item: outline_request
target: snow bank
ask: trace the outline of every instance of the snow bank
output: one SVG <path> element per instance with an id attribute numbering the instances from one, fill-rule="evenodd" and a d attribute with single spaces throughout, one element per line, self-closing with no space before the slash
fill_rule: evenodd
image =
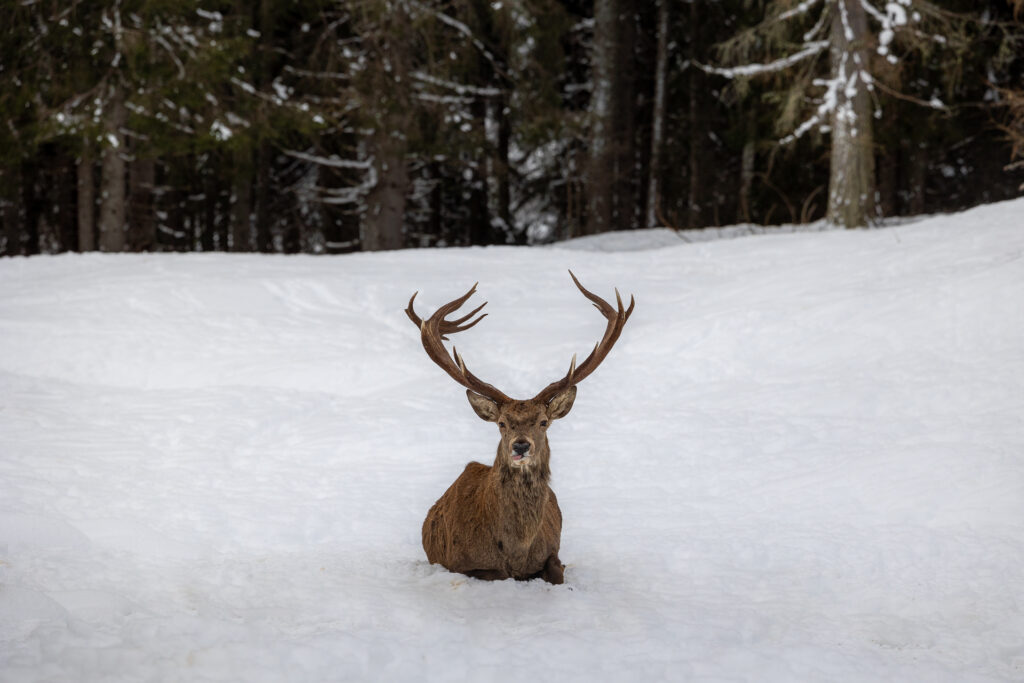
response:
<path id="1" fill-rule="evenodd" d="M 1007 680 L 1024 678 L 1024 495 L 1024 228 L 1024 200 L 882 230 L 799 233 L 697 243 L 648 235 L 633 252 L 624 234 L 544 249 L 502 248 L 420 251 L 329 257 L 230 255 L 66 256 L 0 260 L 0 678 L 7 680 L 818 680 Z M 475 372 L 515 396 L 529 396 L 564 371 L 573 352 L 587 352 L 604 326 L 564 273 L 570 267 L 594 291 L 635 293 L 638 309 L 605 365 L 583 383 L 572 414 L 551 428 L 554 482 L 565 517 L 561 557 L 568 565 L 566 585 L 474 581 L 426 564 L 418 532 L 427 509 L 470 459 L 491 462 L 496 430 L 473 415 L 460 389 L 426 358 L 402 309 L 415 289 L 426 312 L 477 282 L 492 315 L 457 342 Z"/>

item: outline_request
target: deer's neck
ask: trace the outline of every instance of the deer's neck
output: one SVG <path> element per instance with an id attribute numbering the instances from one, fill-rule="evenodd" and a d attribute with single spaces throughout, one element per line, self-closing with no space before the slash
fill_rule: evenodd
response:
<path id="1" fill-rule="evenodd" d="M 518 539 L 525 543 L 530 543 L 538 531 L 550 490 L 548 484 L 550 477 L 550 470 L 547 458 L 539 458 L 537 463 L 528 468 L 515 468 L 503 463 L 499 457 L 492 468 L 492 482 L 498 503 L 498 512 L 500 523 L 507 535 Z"/>

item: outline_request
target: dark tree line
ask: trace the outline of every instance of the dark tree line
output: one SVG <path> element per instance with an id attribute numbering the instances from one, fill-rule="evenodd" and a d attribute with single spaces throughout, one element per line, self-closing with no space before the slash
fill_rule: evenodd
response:
<path id="1" fill-rule="evenodd" d="M 6 25 L 0 51 L 0 255 L 81 251 L 234 251 L 336 253 L 417 246 L 534 243 L 575 235 L 658 226 L 697 228 L 741 222 L 768 224 L 827 220 L 850 228 L 873 223 L 883 217 L 950 210 L 1018 195 L 1024 182 L 1024 9 L 1020 1 L 826 0 L 754 1 L 494 0 L 204 0 L 0 0 Z"/>

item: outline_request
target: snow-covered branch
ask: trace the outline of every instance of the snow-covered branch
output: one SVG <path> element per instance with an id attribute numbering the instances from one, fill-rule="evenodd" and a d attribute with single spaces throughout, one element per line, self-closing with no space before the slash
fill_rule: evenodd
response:
<path id="1" fill-rule="evenodd" d="M 838 5 L 840 12 L 840 16 L 846 42 L 849 43 L 853 43 L 855 39 L 855 35 L 850 23 L 848 8 L 847 8 L 845 0 L 839 0 L 836 4 Z"/>
<path id="2" fill-rule="evenodd" d="M 806 43 L 812 41 L 819 33 L 824 26 L 829 13 L 823 11 L 820 14 L 818 20 L 815 25 L 802 36 L 803 41 Z"/>
<path id="3" fill-rule="evenodd" d="M 414 95 L 415 99 L 426 102 L 431 102 L 437 104 L 449 104 L 468 105 L 474 102 L 474 98 L 454 95 L 438 95 L 431 93 L 420 92 Z"/>
<path id="4" fill-rule="evenodd" d="M 895 59 L 891 56 L 887 56 L 889 51 L 889 46 L 894 37 L 897 28 L 907 25 L 908 21 L 906 7 L 910 6 L 910 0 L 901 0 L 897 2 L 887 2 L 884 14 L 874 6 L 870 0 L 859 0 L 862 7 L 880 26 L 877 51 L 879 55 L 886 56 L 891 63 L 895 63 Z M 920 18 L 915 12 L 915 20 Z"/>
<path id="5" fill-rule="evenodd" d="M 373 160 L 372 158 L 364 160 L 343 159 L 335 155 L 328 157 L 320 156 L 294 150 L 284 150 L 284 153 L 294 158 L 327 167 L 363 170 L 368 170 L 372 168 Z"/>
<path id="6" fill-rule="evenodd" d="M 829 79 L 814 79 L 813 86 L 824 86 L 826 90 L 814 114 L 796 128 L 793 132 L 779 140 L 780 144 L 785 145 L 798 139 L 814 127 L 822 122 L 826 116 L 834 113 L 840 106 L 839 102 L 841 93 L 845 94 L 848 98 L 852 96 L 851 90 L 855 85 L 857 75 L 856 71 L 847 79 L 846 72 L 848 54 L 844 53 L 841 57 L 836 75 Z M 847 111 L 844 115 L 851 116 L 853 111 Z"/>
<path id="7" fill-rule="evenodd" d="M 433 76 L 422 71 L 415 71 L 411 73 L 412 77 L 419 81 L 440 87 L 447 88 L 453 90 L 460 95 L 469 94 L 484 97 L 494 97 L 499 95 L 503 92 L 501 89 L 492 87 L 480 87 L 468 85 L 446 80 Z"/>
<path id="8" fill-rule="evenodd" d="M 324 204 L 333 205 L 354 204 L 363 200 L 368 192 L 376 186 L 378 179 L 373 156 L 366 159 L 343 159 L 335 155 L 327 157 L 296 150 L 284 150 L 285 154 L 298 160 L 330 168 L 345 169 L 361 171 L 365 173 L 362 182 L 356 185 L 338 188 L 320 187 L 315 188 L 318 194 L 317 201 Z"/>
<path id="9" fill-rule="evenodd" d="M 805 0 L 793 8 L 784 12 L 777 17 L 776 16 L 776 21 L 783 21 L 793 16 L 806 13 L 811 8 L 821 0 Z"/>
<path id="10" fill-rule="evenodd" d="M 809 130 L 821 122 L 821 115 L 817 112 L 808 119 L 802 123 L 790 134 L 779 140 L 779 144 L 785 145 L 800 138 Z"/>
<path id="11" fill-rule="evenodd" d="M 281 69 L 285 72 L 301 77 L 323 79 L 348 81 L 352 77 L 348 74 L 339 72 L 319 71 L 314 71 L 307 69 L 298 68 L 291 65 L 286 65 Z"/>
<path id="12" fill-rule="evenodd" d="M 782 71 L 805 59 L 816 56 L 829 47 L 830 43 L 827 39 L 809 43 L 800 51 L 788 56 L 772 62 L 761 64 L 751 64 L 728 68 L 716 67 L 695 62 L 696 66 L 706 72 L 729 78 L 752 76 L 767 73 Z"/>

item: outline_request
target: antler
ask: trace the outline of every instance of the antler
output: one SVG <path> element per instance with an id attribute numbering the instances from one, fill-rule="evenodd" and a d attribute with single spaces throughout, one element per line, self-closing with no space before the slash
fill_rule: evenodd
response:
<path id="1" fill-rule="evenodd" d="M 609 303 L 583 287 L 570 269 L 569 273 L 576 285 L 585 297 L 590 300 L 608 321 L 604 335 L 587 358 L 577 367 L 576 362 L 576 355 L 574 354 L 568 373 L 561 379 L 552 383 L 535 396 L 533 400 L 547 402 L 560 392 L 580 382 L 592 373 L 601 363 L 614 345 L 620 335 L 625 324 L 634 309 L 635 301 L 631 294 L 629 309 L 624 309 L 622 300 L 616 287 L 617 308 L 613 308 Z"/>
<path id="2" fill-rule="evenodd" d="M 418 292 L 413 294 L 405 311 L 411 321 L 420 328 L 422 344 L 428 356 L 457 382 L 468 389 L 500 403 L 509 402 L 510 398 L 493 386 L 481 380 L 468 370 L 462 358 L 453 347 L 450 356 L 442 343 L 448 340 L 447 336 L 473 327 L 488 314 L 483 314 L 471 322 L 467 322 L 485 306 L 487 301 L 460 319 L 448 321 L 444 317 L 458 310 L 476 291 L 477 282 L 466 294 L 440 307 L 431 317 L 424 321 L 414 312 L 413 303 Z"/>

